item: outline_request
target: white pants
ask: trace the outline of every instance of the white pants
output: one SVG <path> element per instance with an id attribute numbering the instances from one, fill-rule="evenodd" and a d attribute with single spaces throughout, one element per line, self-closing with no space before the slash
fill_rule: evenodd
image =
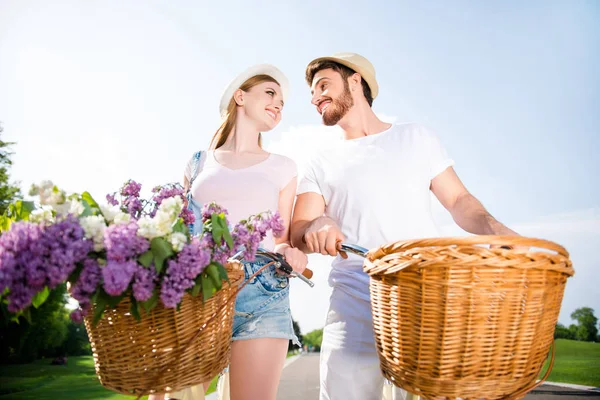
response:
<path id="1" fill-rule="evenodd" d="M 339 289 L 334 288 L 330 301 L 330 305 L 323 333 L 323 339 L 320 358 L 320 400 L 379 400 L 383 398 L 391 400 L 406 400 L 407 392 L 392 385 L 386 384 L 380 368 L 380 364 L 373 336 L 372 318 L 370 302 L 352 296 Z"/>

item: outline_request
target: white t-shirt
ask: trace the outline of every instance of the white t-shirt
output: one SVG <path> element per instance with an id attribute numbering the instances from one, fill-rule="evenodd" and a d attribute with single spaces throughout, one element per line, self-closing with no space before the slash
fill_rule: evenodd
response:
<path id="1" fill-rule="evenodd" d="M 313 192 L 322 195 L 326 203 L 325 214 L 338 224 L 346 238 L 346 242 L 372 249 L 390 242 L 437 236 L 438 232 L 432 218 L 430 191 L 431 180 L 453 164 L 436 136 L 425 128 L 417 124 L 394 124 L 391 128 L 381 133 L 350 140 L 344 140 L 331 147 L 318 152 L 307 165 L 299 184 L 298 194 Z M 369 276 L 362 271 L 363 259 L 354 255 L 345 260 L 339 256 L 333 261 L 329 279 L 330 286 L 341 289 L 356 297 L 369 301 Z"/>
<path id="2" fill-rule="evenodd" d="M 265 211 L 277 212 L 279 203 L 279 194 L 297 174 L 297 168 L 295 162 L 289 158 L 281 155 L 271 153 L 266 160 L 246 168 L 238 169 L 231 169 L 218 163 L 214 156 L 214 151 L 204 151 L 201 156 L 200 165 L 201 170 L 192 184 L 191 191 L 193 198 L 201 204 L 206 204 L 214 201 L 227 210 L 229 223 L 233 226 L 241 220 Z M 274 246 L 274 241 L 270 231 L 261 244 L 265 249 L 272 250 Z M 190 180 L 193 164 L 193 156 L 187 163 L 184 173 L 186 178 Z"/>

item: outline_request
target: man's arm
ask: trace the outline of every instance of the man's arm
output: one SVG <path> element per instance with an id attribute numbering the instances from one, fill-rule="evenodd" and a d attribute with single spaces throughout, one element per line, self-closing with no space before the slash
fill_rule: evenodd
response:
<path id="1" fill-rule="evenodd" d="M 505 226 L 495 219 L 472 194 L 470 194 L 455 172 L 453 168 L 450 167 L 432 179 L 430 188 L 441 203 L 451 214 L 454 220 L 461 228 L 470 233 L 484 235 L 519 235 Z"/>
<path id="2" fill-rule="evenodd" d="M 325 208 L 325 201 L 322 195 L 312 192 L 309 192 L 298 195 L 292 219 L 291 234 L 292 245 L 307 253 L 320 253 L 324 255 L 337 255 L 337 242 L 346 240 L 336 223 L 328 217 L 324 216 Z"/>

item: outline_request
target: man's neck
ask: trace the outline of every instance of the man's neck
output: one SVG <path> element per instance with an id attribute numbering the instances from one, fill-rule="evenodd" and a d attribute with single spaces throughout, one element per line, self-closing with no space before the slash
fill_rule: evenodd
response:
<path id="1" fill-rule="evenodd" d="M 390 128 L 392 124 L 381 121 L 375 114 L 366 102 L 363 104 L 355 104 L 338 124 L 343 130 L 345 140 L 350 140 L 366 136 L 380 133 Z"/>

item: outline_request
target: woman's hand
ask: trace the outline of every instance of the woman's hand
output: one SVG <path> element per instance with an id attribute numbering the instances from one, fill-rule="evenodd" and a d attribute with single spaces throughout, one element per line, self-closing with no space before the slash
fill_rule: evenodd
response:
<path id="1" fill-rule="evenodd" d="M 292 268 L 296 273 L 301 274 L 306 269 L 308 262 L 307 255 L 298 249 L 288 246 L 283 247 L 277 250 L 277 252 L 283 255 L 286 261 Z"/>

